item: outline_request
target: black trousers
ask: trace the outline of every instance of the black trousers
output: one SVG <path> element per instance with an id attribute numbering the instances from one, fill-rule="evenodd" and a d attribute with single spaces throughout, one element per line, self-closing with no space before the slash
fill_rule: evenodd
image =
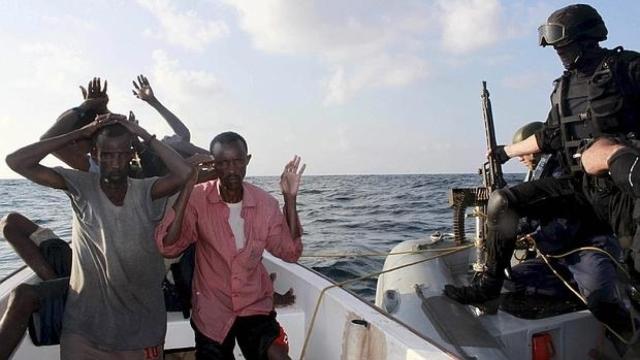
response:
<path id="1" fill-rule="evenodd" d="M 248 360 L 266 360 L 268 349 L 280 333 L 280 326 L 276 319 L 276 312 L 266 315 L 257 315 L 242 317 L 237 317 L 229 332 L 223 342 L 219 343 L 209 338 L 198 330 L 193 321 L 191 324 L 195 332 L 196 354 L 196 360 L 234 360 L 233 350 L 237 341 L 244 356 Z"/>
<path id="2" fill-rule="evenodd" d="M 514 213 L 519 217 L 527 217 L 539 220 L 542 226 L 556 218 L 569 219 L 581 223 L 573 239 L 566 240 L 575 242 L 570 247 L 586 245 L 580 242 L 596 235 L 616 234 L 622 247 L 631 247 L 636 225 L 633 215 L 635 199 L 619 191 L 609 179 L 588 177 L 579 180 L 574 177 L 548 178 L 522 183 L 497 192 L 507 201 L 497 204 L 490 200 L 487 219 L 488 223 L 487 244 L 488 255 L 487 262 L 490 271 L 493 275 L 501 277 L 505 268 L 509 266 L 516 242 L 516 227 L 504 225 L 504 219 Z"/>

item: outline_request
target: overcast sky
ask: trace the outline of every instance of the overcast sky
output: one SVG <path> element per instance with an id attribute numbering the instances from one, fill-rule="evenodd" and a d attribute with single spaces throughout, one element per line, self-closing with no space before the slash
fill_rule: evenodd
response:
<path id="1" fill-rule="evenodd" d="M 232 129 L 246 136 L 253 157 L 248 175 L 277 175 L 286 161 L 296 153 L 302 156 L 309 174 L 453 173 L 476 171 L 485 154 L 480 97 L 482 79 L 489 82 L 499 144 L 510 141 L 514 130 L 529 121 L 545 121 L 552 82 L 563 70 L 553 49 L 536 46 L 537 27 L 554 10 L 570 3 L 563 1 L 450 0 L 432 1 L 337 0 L 55 1 L 17 1 L 0 1 L 0 44 L 4 45 L 0 61 L 0 155 L 4 156 L 19 147 L 36 141 L 62 111 L 81 104 L 80 86 L 96 75 L 109 80 L 110 110 L 123 113 L 133 110 L 145 128 L 161 137 L 171 131 L 158 114 L 131 94 L 131 82 L 137 74 L 146 74 L 158 98 L 189 126 L 195 144 L 206 147 L 215 134 Z M 603 16 L 611 34 L 604 46 L 640 50 L 640 1 L 589 1 Z M 1 178 L 18 177 L 1 161 Z M 522 171 L 516 160 L 511 162 L 506 171 Z"/>

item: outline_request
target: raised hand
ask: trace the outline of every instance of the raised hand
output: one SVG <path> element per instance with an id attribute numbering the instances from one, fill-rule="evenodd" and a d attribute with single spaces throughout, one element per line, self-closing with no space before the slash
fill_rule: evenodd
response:
<path id="1" fill-rule="evenodd" d="M 218 175 L 215 166 L 213 158 L 210 154 L 199 153 L 191 156 L 185 159 L 185 161 L 195 168 L 197 175 L 197 183 L 199 183 L 211 180 L 218 178 Z"/>
<path id="2" fill-rule="evenodd" d="M 108 82 L 105 79 L 104 83 L 104 87 L 101 86 L 101 82 L 100 78 L 95 77 L 88 83 L 87 88 L 80 86 L 84 101 L 81 106 L 88 110 L 93 110 L 97 112 L 102 113 L 108 112 L 106 106 L 109 100 L 107 93 Z"/>
<path id="3" fill-rule="evenodd" d="M 287 196 L 296 197 L 298 193 L 302 175 L 306 167 L 306 164 L 304 164 L 300 167 L 301 157 L 295 155 L 293 159 L 286 164 L 280 180 L 280 186 L 282 193 L 285 197 Z"/>
<path id="4" fill-rule="evenodd" d="M 135 89 L 132 90 L 133 94 L 138 98 L 149 103 L 158 102 L 155 96 L 147 78 L 143 75 L 139 75 L 137 78 L 137 83 L 133 80 L 133 85 Z"/>

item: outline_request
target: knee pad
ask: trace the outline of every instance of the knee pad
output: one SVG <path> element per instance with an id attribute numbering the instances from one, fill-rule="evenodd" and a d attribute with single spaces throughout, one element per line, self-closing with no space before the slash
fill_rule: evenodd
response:
<path id="1" fill-rule="evenodd" d="M 609 160 L 608 163 L 610 176 L 614 182 L 623 192 L 628 193 L 637 198 L 640 198 L 640 153 L 635 149 L 628 147 L 626 147 L 616 152 Z"/>
<path id="2" fill-rule="evenodd" d="M 512 192 L 507 188 L 494 191 L 490 196 L 487 205 L 487 211 L 488 227 L 497 230 L 501 233 L 507 235 L 515 235 L 519 221 L 519 217 L 513 207 L 516 201 Z"/>

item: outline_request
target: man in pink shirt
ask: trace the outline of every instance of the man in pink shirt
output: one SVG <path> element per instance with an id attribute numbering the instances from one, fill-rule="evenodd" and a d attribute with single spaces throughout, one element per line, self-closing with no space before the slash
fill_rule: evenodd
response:
<path id="1" fill-rule="evenodd" d="M 283 351 L 272 345 L 281 333 L 273 311 L 273 287 L 268 273 L 261 262 L 264 249 L 287 262 L 296 262 L 302 253 L 301 228 L 296 207 L 297 194 L 304 165 L 299 170 L 300 158 L 296 157 L 286 165 L 279 184 L 284 198 L 284 214 L 280 209 L 277 200 L 262 189 L 243 181 L 251 157 L 248 153 L 246 141 L 237 133 L 225 132 L 212 139 L 210 148 L 218 179 L 194 186 L 196 178 L 187 183 L 174 204 L 156 230 L 156 241 L 162 254 L 169 257 L 177 256 L 193 242 L 196 247 L 196 263 L 193 284 L 192 302 L 193 306 L 192 323 L 195 333 L 196 359 L 234 359 L 233 350 L 236 339 L 246 359 L 269 359 L 279 350 L 281 356 Z"/>

